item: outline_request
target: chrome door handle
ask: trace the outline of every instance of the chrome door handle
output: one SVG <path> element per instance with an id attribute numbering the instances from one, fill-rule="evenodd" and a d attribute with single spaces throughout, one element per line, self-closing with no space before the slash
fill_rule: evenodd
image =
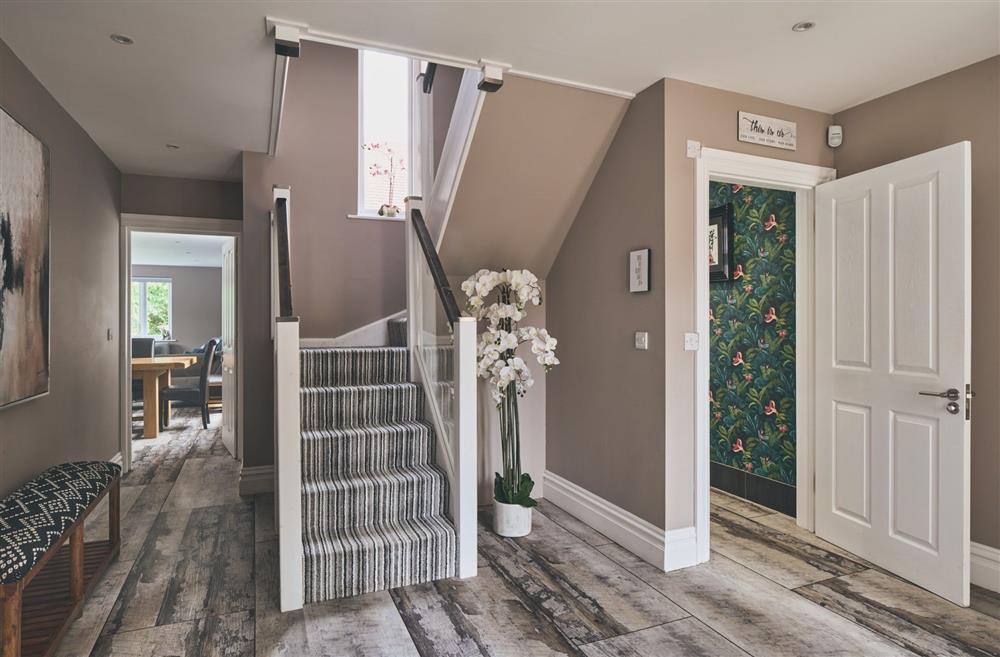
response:
<path id="1" fill-rule="evenodd" d="M 958 401 L 960 398 L 960 393 L 958 389 L 954 388 L 949 388 L 948 390 L 941 392 L 920 391 L 918 394 L 924 396 L 929 396 L 949 399 L 952 401 Z"/>

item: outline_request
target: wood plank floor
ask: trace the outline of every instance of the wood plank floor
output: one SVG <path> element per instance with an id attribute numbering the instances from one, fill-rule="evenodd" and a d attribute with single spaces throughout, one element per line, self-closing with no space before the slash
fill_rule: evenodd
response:
<path id="1" fill-rule="evenodd" d="M 243 499 L 237 495 L 238 468 L 221 445 L 218 428 L 202 429 L 195 415 L 182 411 L 171 429 L 153 441 L 136 440 L 135 470 L 122 480 L 122 554 L 102 578 L 60 647 L 60 656 L 215 657 L 534 657 L 568 655 L 594 657 L 747 656 L 1000 655 L 1000 595 L 974 588 L 972 609 L 962 609 L 890 575 L 796 527 L 793 519 L 713 490 L 713 554 L 709 564 L 664 574 L 544 499 L 534 514 L 533 533 L 522 539 L 501 539 L 490 533 L 489 509 L 481 512 L 479 577 L 468 580 L 447 580 L 314 605 L 286 615 L 277 612 L 276 547 L 271 496 Z M 86 531 L 99 538 L 107 526 L 99 508 Z"/>

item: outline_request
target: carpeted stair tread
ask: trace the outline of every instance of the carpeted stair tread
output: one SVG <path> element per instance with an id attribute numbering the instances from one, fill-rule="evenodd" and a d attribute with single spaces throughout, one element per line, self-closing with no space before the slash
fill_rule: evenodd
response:
<path id="1" fill-rule="evenodd" d="M 331 530 L 396 522 L 442 514 L 446 510 L 448 486 L 444 474 L 433 465 L 426 464 L 400 468 L 393 468 L 373 473 L 354 474 L 329 480 L 304 482 L 302 502 L 304 520 L 308 526 L 321 525 Z"/>
<path id="2" fill-rule="evenodd" d="M 388 342 L 391 347 L 406 347 L 408 342 L 407 318 L 399 318 L 397 319 L 389 320 L 387 324 Z"/>
<path id="3" fill-rule="evenodd" d="M 405 347 L 348 347 L 344 348 L 306 348 L 300 350 L 301 386 L 308 387 L 394 383 L 404 383 L 409 381 L 409 353 Z"/>
<path id="4" fill-rule="evenodd" d="M 304 387 L 300 392 L 301 429 L 306 430 L 363 426 L 419 420 L 423 418 L 423 391 L 418 385 L 411 383 L 382 384 L 322 387 Z"/>
<path id="5" fill-rule="evenodd" d="M 451 525 L 445 517 L 437 515 L 424 518 L 408 519 L 399 522 L 339 530 L 335 533 L 318 532 L 306 536 L 305 547 L 306 570 L 305 597 L 307 602 L 352 596 L 451 577 L 455 574 L 456 537 Z"/>
<path id="6" fill-rule="evenodd" d="M 423 420 L 376 425 L 302 431 L 302 443 L 303 475 L 305 479 L 323 480 L 338 475 L 376 471 L 388 468 L 424 464 L 432 462 L 434 445 L 434 434 L 432 426 Z"/>

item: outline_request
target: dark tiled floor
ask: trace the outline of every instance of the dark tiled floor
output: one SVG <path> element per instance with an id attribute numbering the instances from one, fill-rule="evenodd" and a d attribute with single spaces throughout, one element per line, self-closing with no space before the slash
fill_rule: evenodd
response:
<path id="1" fill-rule="evenodd" d="M 222 447 L 216 427 L 203 431 L 197 418 L 187 415 L 183 424 L 154 441 L 137 441 L 134 471 L 124 480 L 122 503 L 124 545 L 121 558 L 109 569 L 61 647 L 60 655 L 182 657 L 223 656 L 355 657 L 461 656 L 526 657 L 565 655 L 605 657 L 858 655 L 1000 655 L 1000 595 L 975 588 L 972 609 L 961 609 L 890 575 L 796 527 L 792 519 L 713 491 L 713 555 L 709 564 L 664 574 L 544 499 L 540 502 L 529 537 L 514 540 L 497 538 L 489 530 L 488 510 L 483 510 L 479 576 L 469 580 L 448 580 L 315 605 L 287 614 L 277 613 L 276 549 L 270 496 L 249 500 L 237 496 L 238 467 Z M 102 520 L 97 516 L 88 531 L 103 533 Z"/>

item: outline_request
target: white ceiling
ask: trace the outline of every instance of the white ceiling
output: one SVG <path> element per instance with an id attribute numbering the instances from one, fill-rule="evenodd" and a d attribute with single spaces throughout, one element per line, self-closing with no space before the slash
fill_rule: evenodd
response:
<path id="1" fill-rule="evenodd" d="M 222 267 L 222 247 L 234 238 L 226 236 L 162 233 L 132 232 L 131 259 L 133 265 L 184 266 L 185 267 Z"/>
<path id="2" fill-rule="evenodd" d="M 265 15 L 309 24 L 310 29 L 436 53 L 465 60 L 491 59 L 511 64 L 515 70 L 636 93 L 661 77 L 672 77 L 767 98 L 831 113 L 1000 53 L 1000 0 L 959 1 L 675 2 L 287 2 L 283 1 L 223 2 L 4 0 L 0 5 L 0 36 L 125 172 L 238 180 L 240 150 L 266 151 L 274 54 L 264 29 Z M 790 25 L 807 19 L 818 23 L 810 33 L 792 33 Z M 115 45 L 107 36 L 115 31 L 135 38 L 133 46 Z M 182 146 L 174 152 L 163 147 L 168 141 Z"/>

